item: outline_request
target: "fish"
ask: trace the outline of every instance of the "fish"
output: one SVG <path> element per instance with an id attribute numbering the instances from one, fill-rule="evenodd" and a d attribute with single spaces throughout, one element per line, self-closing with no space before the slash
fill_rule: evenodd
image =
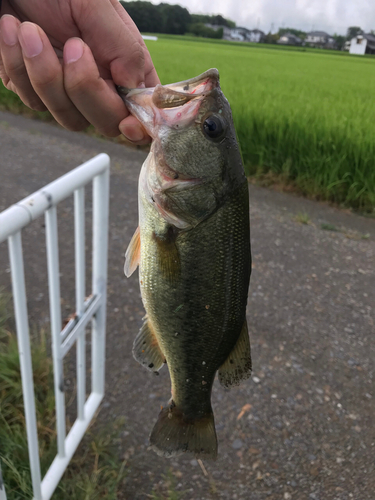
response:
<path id="1" fill-rule="evenodd" d="M 218 69 L 211 69 L 196 77 L 182 82 L 143 89 L 118 89 L 131 113 L 139 120 L 152 139 L 150 152 L 141 168 L 138 193 L 139 225 L 126 251 L 124 271 L 128 278 L 139 265 L 139 281 L 146 317 L 133 345 L 134 359 L 156 374 L 167 363 L 171 380 L 171 399 L 161 410 L 150 436 L 150 446 L 159 456 L 174 457 L 184 453 L 191 453 L 197 458 L 217 459 L 218 446 L 211 400 L 211 394 L 216 372 L 221 386 L 231 387 L 250 377 L 252 368 L 250 343 L 246 317 L 246 308 L 251 269 L 250 229 L 248 184 L 236 135 L 230 106 L 220 87 Z"/>

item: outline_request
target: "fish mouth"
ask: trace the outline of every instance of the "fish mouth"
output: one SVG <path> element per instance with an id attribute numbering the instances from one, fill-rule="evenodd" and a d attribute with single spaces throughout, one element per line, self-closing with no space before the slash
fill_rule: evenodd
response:
<path id="1" fill-rule="evenodd" d="M 117 87 L 118 92 L 123 99 L 128 109 L 142 124 L 148 133 L 153 139 L 157 138 L 160 127 L 165 126 L 176 129 L 182 129 L 190 124 L 197 117 L 201 103 L 207 96 L 211 95 L 214 90 L 219 87 L 219 74 L 217 69 L 211 69 L 196 77 L 180 82 L 163 86 L 159 84 L 155 87 L 142 89 L 128 89 L 124 87 Z"/>
<path id="2" fill-rule="evenodd" d="M 169 90 L 171 91 L 171 95 L 176 96 L 175 98 L 176 106 L 181 105 L 193 98 L 197 97 L 203 93 L 208 91 L 219 84 L 219 73 L 216 68 L 212 68 L 203 73 L 202 74 L 187 80 L 163 86 L 159 84 L 157 86 L 143 89 L 131 89 L 121 86 L 117 86 L 117 91 L 126 103 L 135 101 L 136 96 L 152 94 L 157 89 L 158 98 L 160 93 L 167 95 Z M 159 108 L 172 107 L 168 101 L 168 99 L 161 99 L 160 101 L 156 98 L 155 103 Z M 177 96 L 181 99 L 181 104 L 178 103 Z M 165 92 L 161 92 L 163 88 Z"/>

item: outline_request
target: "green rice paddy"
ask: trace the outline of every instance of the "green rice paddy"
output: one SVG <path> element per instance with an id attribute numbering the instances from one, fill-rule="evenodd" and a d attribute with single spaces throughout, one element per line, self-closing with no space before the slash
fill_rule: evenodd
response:
<path id="1" fill-rule="evenodd" d="M 375 58 L 352 56 L 343 53 L 301 48 L 289 50 L 274 46 L 203 40 L 189 37 L 167 36 L 161 35 L 157 42 L 147 41 L 148 47 L 162 82 L 169 83 L 193 77 L 213 66 L 219 69 L 222 88 L 232 107 L 234 119 L 247 173 L 267 181 L 289 184 L 304 194 L 361 210 L 371 212 L 375 210 Z M 0 109 L 23 110 L 15 98 L 0 85 Z"/>
<path id="2" fill-rule="evenodd" d="M 157 42 L 146 42 L 162 82 L 169 83 L 192 77 L 211 67 L 218 67 L 221 77 L 221 86 L 231 105 L 247 173 L 270 177 L 291 183 L 305 194 L 370 212 L 375 206 L 375 59 L 345 55 L 316 50 L 302 51 L 283 50 L 232 43 L 222 44 L 160 37 Z"/>

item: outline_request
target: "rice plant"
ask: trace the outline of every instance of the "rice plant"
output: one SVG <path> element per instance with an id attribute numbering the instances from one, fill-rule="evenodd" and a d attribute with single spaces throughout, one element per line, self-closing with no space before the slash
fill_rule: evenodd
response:
<path id="1" fill-rule="evenodd" d="M 249 44 L 207 40 L 199 41 L 188 37 L 163 35 L 157 42 L 148 40 L 147 44 L 162 83 L 169 83 L 193 77 L 214 66 L 220 70 L 222 88 L 232 107 L 234 119 L 248 175 L 272 174 L 268 178 L 277 178 L 283 182 L 289 182 L 303 194 L 319 199 L 327 200 L 369 213 L 375 211 L 375 86 L 375 58 L 351 56 L 345 53 L 312 49 L 284 50 Z M 3 88 L 0 83 L 0 108 L 33 115 L 45 119 L 52 119 L 48 113 L 37 113 L 27 110 L 16 96 Z"/>
<path id="2" fill-rule="evenodd" d="M 156 42 L 148 41 L 148 47 L 162 82 L 167 83 L 192 77 L 211 67 L 218 67 L 221 77 L 221 86 L 231 105 L 247 173 L 251 175 L 270 172 L 291 180 L 302 193 L 366 211 L 372 211 L 375 206 L 375 106 L 373 83 L 375 79 L 375 60 L 319 51 L 304 52 L 251 47 L 244 44 L 221 44 L 184 40 L 163 37 Z"/>

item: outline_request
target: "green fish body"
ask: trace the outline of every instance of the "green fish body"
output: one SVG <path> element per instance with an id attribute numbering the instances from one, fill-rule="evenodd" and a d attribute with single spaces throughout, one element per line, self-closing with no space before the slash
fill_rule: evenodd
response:
<path id="1" fill-rule="evenodd" d="M 147 316 L 134 344 L 133 353 L 136 359 L 155 373 L 167 362 L 171 378 L 172 398 L 161 412 L 150 437 L 151 446 L 159 455 L 171 457 L 188 451 L 199 457 L 217 458 L 217 441 L 211 402 L 211 392 L 216 372 L 222 385 L 229 387 L 249 377 L 251 373 L 250 345 L 246 321 L 246 306 L 251 267 L 248 187 L 237 142 L 229 105 L 220 89 L 217 70 L 210 70 L 199 77 L 183 82 L 162 87 L 130 91 L 124 99 L 131 112 L 139 119 L 153 139 L 150 153 L 142 168 L 139 183 L 139 226 L 126 253 L 125 272 L 128 277 L 139 266 L 140 287 Z"/>

